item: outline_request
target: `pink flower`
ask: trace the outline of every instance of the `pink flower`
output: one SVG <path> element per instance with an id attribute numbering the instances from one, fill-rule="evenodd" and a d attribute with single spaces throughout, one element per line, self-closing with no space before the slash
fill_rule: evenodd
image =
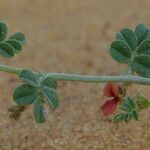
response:
<path id="1" fill-rule="evenodd" d="M 100 109 L 103 115 L 107 116 L 112 114 L 116 110 L 118 102 L 120 101 L 119 92 L 119 88 L 121 88 L 119 84 L 115 83 L 107 83 L 104 87 L 103 91 L 104 95 L 105 96 L 110 98 L 100 107 Z"/>

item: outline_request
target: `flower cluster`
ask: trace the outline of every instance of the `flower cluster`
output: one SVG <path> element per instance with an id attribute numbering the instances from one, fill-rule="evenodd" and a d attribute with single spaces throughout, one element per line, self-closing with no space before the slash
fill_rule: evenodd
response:
<path id="1" fill-rule="evenodd" d="M 103 92 L 104 96 L 106 96 L 108 98 L 106 102 L 100 107 L 100 109 L 103 115 L 107 116 L 113 114 L 117 107 L 117 105 L 121 100 L 120 92 L 122 91 L 122 87 L 117 83 L 107 83 L 104 87 Z"/>

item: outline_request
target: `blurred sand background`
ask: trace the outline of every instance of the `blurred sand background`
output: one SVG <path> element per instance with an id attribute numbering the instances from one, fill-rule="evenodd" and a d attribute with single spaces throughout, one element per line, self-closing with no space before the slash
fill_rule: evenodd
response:
<path id="1" fill-rule="evenodd" d="M 109 57 L 108 51 L 111 41 L 114 39 L 115 33 L 124 27 L 129 27 L 133 28 L 139 23 L 144 23 L 150 26 L 150 1 L 146 0 L 59 0 L 0 0 L 0 20 L 5 21 L 8 25 L 10 34 L 17 31 L 21 31 L 25 33 L 28 43 L 20 54 L 11 59 L 0 58 L 0 63 L 27 68 L 31 68 L 37 70 L 55 72 L 64 72 L 97 75 L 105 74 L 114 75 L 120 74 L 121 70 L 126 67 L 123 65 L 119 65 Z M 140 122 L 131 122 L 127 124 L 123 123 L 117 125 L 109 118 L 100 117 L 98 113 L 99 105 L 104 102 L 101 90 L 104 85 L 82 83 L 64 82 L 59 82 L 59 96 L 61 101 L 61 105 L 54 113 L 50 114 L 47 123 L 38 126 L 35 122 L 32 111 L 32 106 L 26 110 L 17 122 L 9 118 L 8 108 L 13 104 L 12 95 L 14 89 L 19 83 L 16 76 L 4 73 L 0 73 L 0 146 L 0 150 L 149 150 L 150 144 L 150 110 L 144 110 L 141 114 Z M 144 92 L 146 96 L 150 98 L 148 87 L 136 86 L 130 91 L 133 93 L 138 90 Z"/>

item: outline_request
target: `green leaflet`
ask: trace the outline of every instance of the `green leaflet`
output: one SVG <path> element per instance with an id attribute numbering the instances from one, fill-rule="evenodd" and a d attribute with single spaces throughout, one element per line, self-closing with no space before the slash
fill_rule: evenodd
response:
<path id="1" fill-rule="evenodd" d="M 123 110 L 128 111 L 132 111 L 133 108 L 132 107 L 129 101 L 126 100 L 123 104 L 122 107 Z"/>
<path id="2" fill-rule="evenodd" d="M 150 55 L 150 38 L 148 38 L 146 39 L 140 43 L 141 44 L 137 47 L 136 51 L 138 55 L 144 55 L 142 54 L 146 55 Z"/>
<path id="3" fill-rule="evenodd" d="M 110 53 L 111 55 L 113 59 L 114 59 L 120 63 L 128 63 L 131 57 L 131 49 L 130 48 L 125 42 L 121 41 L 115 41 L 111 44 Z"/>
<path id="4" fill-rule="evenodd" d="M 132 112 L 130 113 L 131 112 L 127 113 L 126 113 L 124 117 L 124 120 L 126 123 L 130 121 L 131 120 L 133 116 Z"/>
<path id="5" fill-rule="evenodd" d="M 7 35 L 7 27 L 5 23 L 1 22 L 0 23 L 0 41 L 1 43 L 4 39 L 5 41 L 5 39 Z"/>
<path id="6" fill-rule="evenodd" d="M 132 109 L 135 109 L 135 103 L 134 103 L 132 98 L 128 96 L 127 98 L 126 96 L 126 99 L 122 106 L 123 109 L 127 111 L 132 111 Z"/>
<path id="7" fill-rule="evenodd" d="M 119 40 L 123 41 L 127 44 L 128 44 L 126 40 L 123 35 L 119 32 L 117 32 L 116 35 L 116 39 Z"/>
<path id="8" fill-rule="evenodd" d="M 44 77 L 41 82 L 41 85 L 44 86 L 49 87 L 55 89 L 57 89 L 57 82 L 53 77 L 49 76 L 45 77 Z"/>
<path id="9" fill-rule="evenodd" d="M 117 114 L 114 118 L 114 121 L 119 122 L 124 120 L 124 118 L 125 114 L 123 113 L 119 113 L 121 114 Z"/>
<path id="10" fill-rule="evenodd" d="M 130 110 L 136 109 L 136 107 L 135 102 L 134 102 L 132 97 L 128 96 L 125 98 L 125 101 L 123 105 L 123 109 L 127 111 L 132 111 Z M 130 107 L 130 109 L 127 108 Z"/>
<path id="11" fill-rule="evenodd" d="M 139 120 L 139 112 L 135 110 L 132 111 L 132 116 L 134 120 Z"/>
<path id="12" fill-rule="evenodd" d="M 6 58 L 10 58 L 14 56 L 14 49 L 10 44 L 6 43 L 0 43 L 0 55 Z"/>
<path id="13" fill-rule="evenodd" d="M 20 86 L 14 91 L 13 98 L 16 103 L 21 106 L 28 105 L 33 103 L 37 97 L 37 95 L 36 91 L 33 87 L 25 85 L 22 85 Z"/>
<path id="14" fill-rule="evenodd" d="M 54 78 L 50 76 L 45 76 L 47 77 L 42 77 L 42 80 L 40 82 L 40 89 L 43 96 L 48 105 L 53 109 L 56 109 L 59 105 L 59 101 L 56 90 L 57 88 L 57 82 Z"/>
<path id="15" fill-rule="evenodd" d="M 9 44 L 14 48 L 14 52 L 17 53 L 21 51 L 22 49 L 22 44 L 18 41 L 14 39 L 11 39 L 4 41 Z"/>
<path id="16" fill-rule="evenodd" d="M 150 100 L 146 99 L 142 94 L 138 93 L 137 94 L 135 98 L 136 102 L 136 103 L 139 109 L 140 110 L 150 107 Z"/>
<path id="17" fill-rule="evenodd" d="M 143 56 L 136 56 L 133 61 L 132 64 L 133 70 L 138 74 L 143 77 L 145 77 L 150 78 L 150 56 L 146 55 L 141 55 Z"/>
<path id="18" fill-rule="evenodd" d="M 8 39 L 14 39 L 18 41 L 23 45 L 27 43 L 26 42 L 25 35 L 23 33 L 19 32 L 18 32 L 14 34 Z"/>
<path id="19" fill-rule="evenodd" d="M 150 38 L 150 29 L 146 26 L 144 24 L 141 24 L 137 25 L 137 26 L 135 30 L 135 33 L 137 37 L 138 41 L 138 44 L 147 38 Z"/>
<path id="20" fill-rule="evenodd" d="M 31 86 L 36 87 L 38 86 L 38 84 L 37 81 L 38 83 L 36 75 L 31 71 L 29 70 L 22 70 L 19 75 L 19 77 L 22 81 Z"/>
<path id="21" fill-rule="evenodd" d="M 138 44 L 136 35 L 135 34 L 131 29 L 126 28 L 122 29 L 119 33 L 116 34 L 116 39 L 123 41 L 130 47 L 132 51 L 136 48 Z"/>
<path id="22" fill-rule="evenodd" d="M 52 109 L 56 109 L 59 105 L 59 101 L 56 90 L 52 88 L 46 87 L 45 86 L 41 88 L 41 92 L 46 102 Z"/>
<path id="23" fill-rule="evenodd" d="M 37 123 L 44 123 L 46 120 L 44 112 L 44 106 L 42 105 L 44 105 L 39 98 L 35 98 L 37 99 L 34 101 L 34 115 Z"/>

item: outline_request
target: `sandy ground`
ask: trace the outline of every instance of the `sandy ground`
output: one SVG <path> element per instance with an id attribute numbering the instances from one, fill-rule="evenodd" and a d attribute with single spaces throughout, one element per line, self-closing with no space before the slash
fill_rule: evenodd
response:
<path id="1" fill-rule="evenodd" d="M 23 67 L 38 70 L 54 72 L 63 72 L 100 75 L 101 74 L 118 75 L 125 66 L 119 65 L 109 57 L 108 50 L 111 42 L 114 38 L 115 32 L 120 30 L 123 27 L 134 27 L 140 22 L 150 25 L 150 1 L 146 0 L 58 0 L 0 0 L 0 20 L 7 22 L 11 33 L 17 31 L 25 32 L 28 42 L 22 53 L 11 59 L 0 58 L 0 63 Z M 135 122 L 116 124 L 112 122 L 110 118 L 106 118 L 100 117 L 98 113 L 99 105 L 104 102 L 101 90 L 104 84 L 94 84 L 65 82 L 59 82 L 59 96 L 61 101 L 61 105 L 54 113 L 50 114 L 47 122 L 42 125 L 36 125 L 32 111 L 32 106 L 22 114 L 21 118 L 17 122 L 9 118 L 8 108 L 13 104 L 12 95 L 13 91 L 18 84 L 16 76 L 4 73 L 0 73 L 0 135 L 0 150 L 149 150 L 150 144 L 150 125 L 149 121 L 150 115 L 150 110 L 144 110 L 141 114 L 140 122 Z M 148 93 L 149 91 L 148 87 L 136 86 L 131 90 L 131 94 L 138 90 L 144 92 L 146 96 L 150 98 Z"/>

